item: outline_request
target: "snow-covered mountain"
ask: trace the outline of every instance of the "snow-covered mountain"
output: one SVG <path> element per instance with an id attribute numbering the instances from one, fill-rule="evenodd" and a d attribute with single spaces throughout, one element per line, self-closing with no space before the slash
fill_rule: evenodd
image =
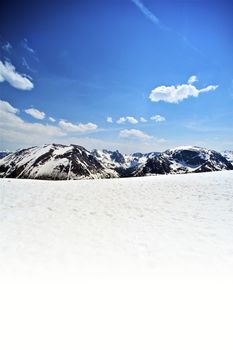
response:
<path id="1" fill-rule="evenodd" d="M 98 160 L 100 162 L 106 167 L 110 169 L 114 169 L 119 175 L 120 176 L 127 176 L 128 173 L 129 175 L 135 169 L 145 164 L 149 156 L 149 154 L 135 153 L 131 155 L 123 154 L 118 151 L 98 150 L 94 149 L 92 153 Z"/>
<path id="2" fill-rule="evenodd" d="M 105 167 L 88 151 L 83 147 L 76 145 L 71 145 L 67 146 L 58 144 L 51 144 L 40 147 L 34 147 L 17 151 L 7 156 L 0 160 L 0 177 L 21 178 L 42 179 L 65 180 L 88 178 L 105 178 L 117 176 L 114 171 Z"/>
<path id="3" fill-rule="evenodd" d="M 233 170 L 233 164 L 221 154 L 212 150 L 198 147 L 187 146 L 171 149 L 161 153 L 157 152 L 153 152 L 144 154 L 140 153 L 136 153 L 129 155 L 123 154 L 118 151 L 98 150 L 88 151 L 83 147 L 76 145 L 67 146 L 58 144 L 52 144 L 39 147 L 33 147 L 12 153 L 0 160 L 0 177 L 43 179 L 63 180 L 70 179 L 95 178 L 124 177 L 161 174 L 192 173 L 225 170 Z"/>
<path id="4" fill-rule="evenodd" d="M 226 170 L 233 170 L 233 166 L 224 156 L 217 152 L 213 150 L 208 149 L 195 146 L 183 146 L 172 149 L 166 151 L 154 157 L 148 159 L 145 165 L 136 170 L 134 174 L 136 176 L 140 176 L 154 174 L 194 173 L 200 172 L 204 172 Z"/>

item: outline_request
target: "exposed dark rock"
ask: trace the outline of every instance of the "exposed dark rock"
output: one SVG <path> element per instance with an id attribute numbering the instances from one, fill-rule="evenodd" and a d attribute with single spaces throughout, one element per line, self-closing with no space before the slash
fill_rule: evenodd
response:
<path id="1" fill-rule="evenodd" d="M 125 159 L 123 155 L 117 150 L 111 153 L 111 159 L 116 162 L 122 164 L 123 164 L 125 163 Z"/>

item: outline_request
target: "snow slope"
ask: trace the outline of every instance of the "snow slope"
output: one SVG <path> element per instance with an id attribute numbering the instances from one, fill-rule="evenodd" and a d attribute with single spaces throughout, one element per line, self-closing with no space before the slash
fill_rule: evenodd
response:
<path id="1" fill-rule="evenodd" d="M 52 181 L 5 179 L 0 179 L 1 193 L 1 201 L 0 214 L 1 224 L 0 247 L 0 269 L 7 269 L 11 266 L 16 269 L 22 266 L 66 266 L 75 269 L 79 265 L 90 266 L 125 266 L 161 268 L 178 267 L 184 269 L 189 265 L 209 266 L 216 267 L 223 265 L 233 267 L 233 171 L 208 173 L 135 178 L 96 180 L 90 181 Z"/>
<path id="2" fill-rule="evenodd" d="M 8 179 L 0 179 L 0 306 L 1 348 L 5 350 L 78 349 L 126 350 L 157 349 L 163 350 L 232 349 L 233 281 L 232 277 L 233 257 L 233 171 L 209 173 L 85 181 L 51 181 Z"/>

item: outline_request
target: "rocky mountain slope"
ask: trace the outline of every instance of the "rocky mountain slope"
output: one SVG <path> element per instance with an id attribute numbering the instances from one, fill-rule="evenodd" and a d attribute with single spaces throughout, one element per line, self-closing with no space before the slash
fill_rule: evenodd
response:
<path id="1" fill-rule="evenodd" d="M 51 144 L 38 147 L 33 147 L 21 150 L 6 156 L 0 160 L 0 177 L 20 178 L 43 179 L 64 180 L 88 178 L 100 178 L 119 177 L 140 176 L 162 174 L 190 173 L 205 172 L 225 170 L 233 170 L 233 165 L 226 157 L 215 151 L 203 148 L 190 146 L 176 148 L 159 153 L 153 152 L 144 154 L 140 153 L 136 153 L 129 155 L 122 154 L 118 151 L 98 150 L 88 151 L 83 147 L 76 145 L 68 145 Z"/>
<path id="2" fill-rule="evenodd" d="M 48 145 L 45 145 L 41 147 L 36 147 L 20 150 L 7 156 L 0 160 L 0 177 L 21 178 L 42 179 L 65 180 L 88 178 L 105 178 L 117 176 L 115 172 L 107 168 L 96 159 L 91 153 L 81 146 L 73 145 L 68 146 L 56 144 L 52 144 Z"/>

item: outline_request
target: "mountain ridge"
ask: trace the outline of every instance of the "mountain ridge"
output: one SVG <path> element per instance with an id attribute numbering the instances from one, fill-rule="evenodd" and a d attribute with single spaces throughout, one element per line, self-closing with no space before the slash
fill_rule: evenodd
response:
<path id="1" fill-rule="evenodd" d="M 128 155 L 122 153 L 118 151 L 100 150 L 95 149 L 90 151 L 81 146 L 73 144 L 68 145 L 56 144 L 54 143 L 22 149 L 7 155 L 0 160 L 0 177 L 61 180 L 106 178 L 115 177 L 145 176 L 163 174 L 178 174 L 228 170 L 233 170 L 233 162 L 221 153 L 206 148 L 195 146 L 182 146 L 167 150 L 163 152 L 135 153 Z"/>

